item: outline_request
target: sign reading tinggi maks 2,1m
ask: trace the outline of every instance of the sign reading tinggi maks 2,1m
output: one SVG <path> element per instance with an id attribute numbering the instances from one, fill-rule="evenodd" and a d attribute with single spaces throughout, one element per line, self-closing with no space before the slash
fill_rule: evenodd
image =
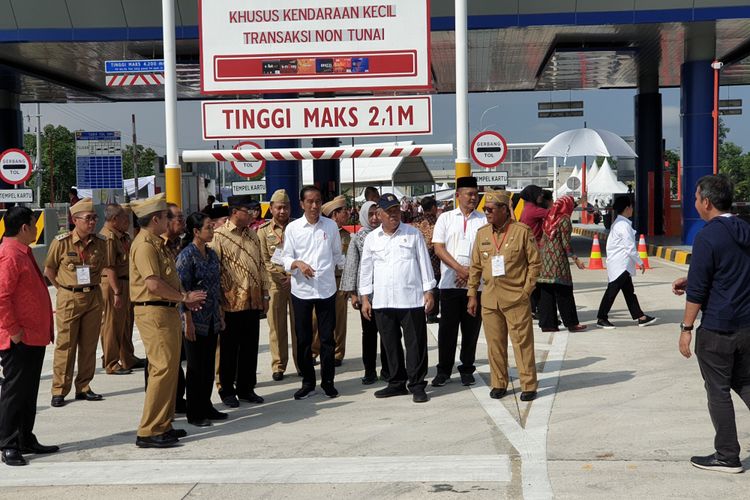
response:
<path id="1" fill-rule="evenodd" d="M 200 0 L 201 90 L 205 93 L 256 93 L 294 91 L 326 91 L 374 89 L 395 89 L 428 90 L 431 85 L 429 50 L 430 17 L 429 0 L 328 0 L 324 2 L 309 0 L 258 0 L 251 2 L 238 2 L 234 0 Z"/>

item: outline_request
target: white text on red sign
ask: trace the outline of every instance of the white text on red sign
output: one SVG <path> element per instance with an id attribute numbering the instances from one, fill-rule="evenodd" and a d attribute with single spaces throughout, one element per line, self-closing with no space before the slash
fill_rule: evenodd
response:
<path id="1" fill-rule="evenodd" d="M 418 97 L 314 99 L 237 101 L 212 101 L 203 103 L 203 137 L 207 140 L 238 138 L 268 138 L 329 137 L 410 135 L 432 134 L 431 96 Z"/>

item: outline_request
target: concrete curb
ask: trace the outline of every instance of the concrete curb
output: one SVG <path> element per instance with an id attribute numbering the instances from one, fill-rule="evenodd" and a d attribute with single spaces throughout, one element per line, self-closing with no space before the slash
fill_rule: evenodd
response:
<path id="1" fill-rule="evenodd" d="M 647 244 L 648 255 L 657 257 L 678 264 L 685 265 L 689 265 L 691 260 L 691 252 L 671 247 L 651 244 Z M 593 239 L 595 235 L 599 237 L 600 242 L 605 242 L 607 237 L 607 232 L 603 229 L 600 231 L 575 227 L 573 227 L 573 234 Z"/>

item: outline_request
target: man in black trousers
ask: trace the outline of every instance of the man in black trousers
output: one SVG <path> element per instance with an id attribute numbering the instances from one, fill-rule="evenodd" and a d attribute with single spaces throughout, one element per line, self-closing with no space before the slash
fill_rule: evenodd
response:
<path id="1" fill-rule="evenodd" d="M 690 347 L 694 325 L 698 312 L 702 310 L 701 321 L 696 333 L 695 351 L 707 394 L 709 414 L 715 429 L 714 453 L 707 456 L 693 456 L 690 463 L 697 468 L 728 473 L 739 473 L 743 471 L 739 456 L 740 451 L 731 392 L 735 391 L 750 409 L 750 290 L 747 285 L 750 280 L 750 224 L 731 214 L 733 186 L 727 177 L 709 175 L 698 180 L 695 196 L 695 209 L 706 224 L 695 237 L 688 277 L 675 280 L 672 291 L 679 296 L 686 292 L 686 303 L 679 340 L 679 352 L 688 359 L 691 355 Z"/>
<path id="2" fill-rule="evenodd" d="M 4 217 L 5 233 L 0 250 L 0 357 L 5 378 L 0 394 L 0 448 L 2 452 L 2 462 L 12 466 L 27 465 L 22 453 L 52 453 L 58 451 L 58 446 L 41 446 L 33 432 L 36 413 L 36 404 L 46 347 L 53 339 L 52 307 L 47 287 L 29 246 L 36 241 L 36 222 L 32 211 L 25 207 L 11 207 Z"/>

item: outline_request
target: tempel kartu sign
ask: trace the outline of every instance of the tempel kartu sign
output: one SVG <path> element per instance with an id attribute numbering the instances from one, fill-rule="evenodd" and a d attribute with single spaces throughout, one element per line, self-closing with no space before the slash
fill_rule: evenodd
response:
<path id="1" fill-rule="evenodd" d="M 208 140 L 239 138 L 264 138 L 337 137 L 432 134 L 431 96 L 415 96 L 411 97 L 376 97 L 360 98 L 228 101 L 208 101 L 202 103 L 203 139 Z"/>
<path id="2" fill-rule="evenodd" d="M 258 0 L 251 2 L 239 2 L 235 0 L 200 0 L 201 90 L 205 93 L 254 93 L 296 91 L 332 91 L 352 89 L 401 89 L 425 90 L 431 87 L 429 52 L 430 19 L 429 0 L 330 0 L 322 1 L 278 0 Z M 241 9 L 251 4 L 254 9 Z"/>

